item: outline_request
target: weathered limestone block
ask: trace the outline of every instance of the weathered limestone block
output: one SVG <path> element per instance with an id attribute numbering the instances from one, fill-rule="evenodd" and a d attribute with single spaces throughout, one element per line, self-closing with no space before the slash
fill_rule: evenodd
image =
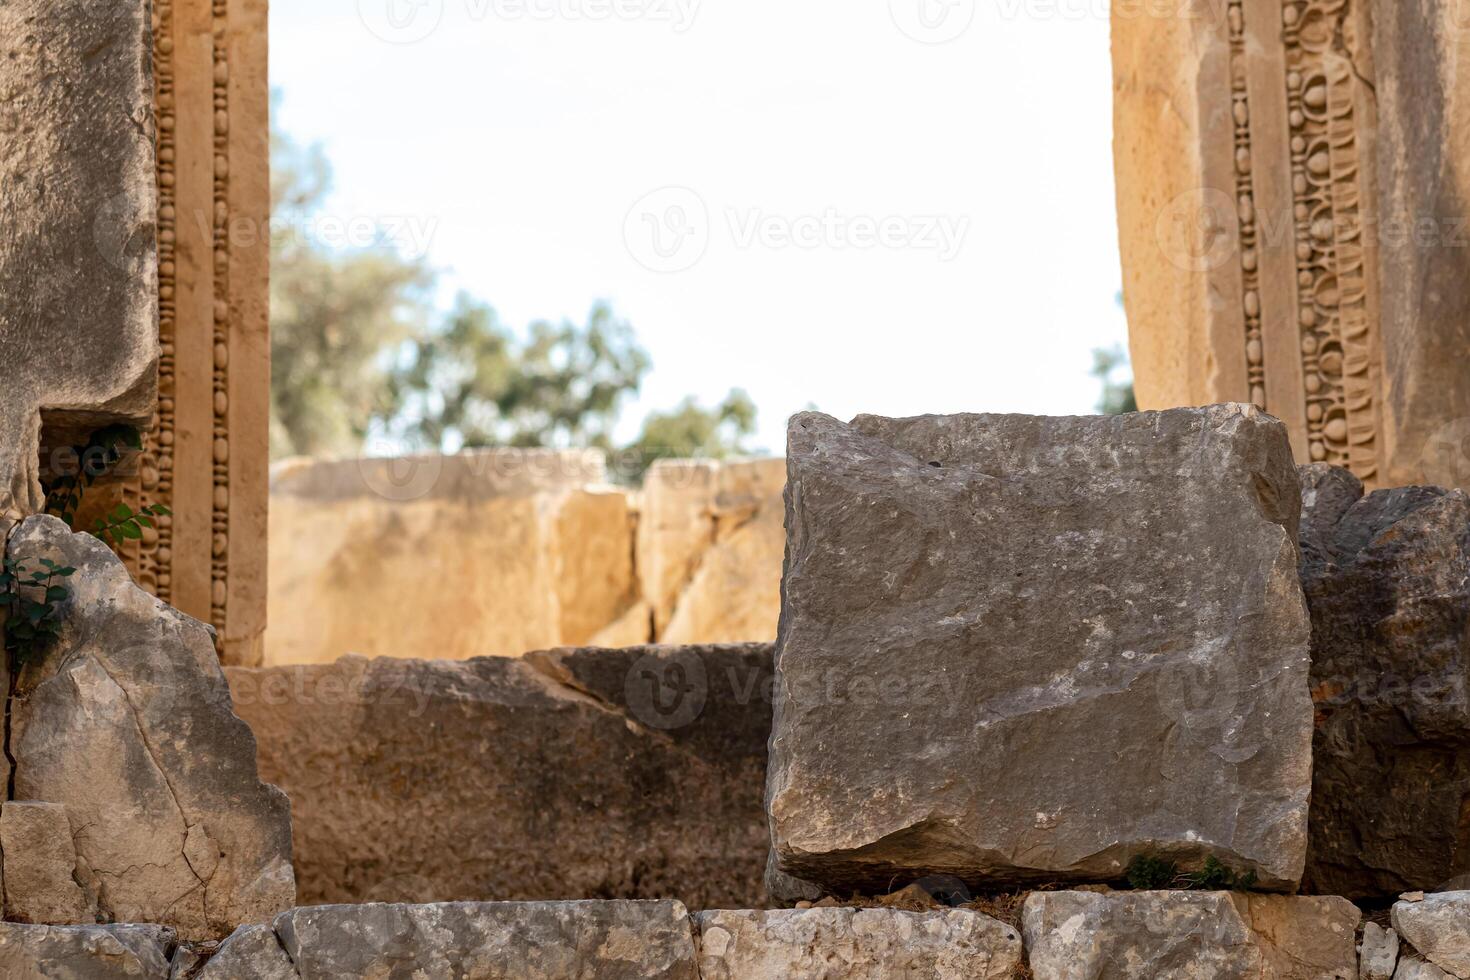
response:
<path id="1" fill-rule="evenodd" d="M 38 458 L 43 411 L 49 424 L 146 423 L 153 413 L 158 361 L 157 326 L 153 93 L 147 0 L 75 5 L 42 0 L 15 0 L 0 7 L 0 517 L 37 513 L 43 506 Z"/>
<path id="2" fill-rule="evenodd" d="M 1278 980 L 1355 980 L 1358 974 L 1355 933 L 1361 914 L 1350 902 L 1339 898 L 1310 898 L 1178 891 L 1098 893 L 1070 892 L 1034 893 L 1024 902 L 1023 929 L 1032 972 L 1036 980 L 1153 980 L 1160 977 L 1208 977 L 1212 980 L 1254 980 L 1265 976 Z"/>
<path id="3" fill-rule="evenodd" d="M 119 560 L 94 537 L 72 533 L 51 517 L 23 521 L 11 539 L 9 554 L 33 561 L 46 558 L 78 570 L 66 581 L 72 595 L 63 603 L 61 635 L 39 661 L 25 664 L 11 708 L 9 753 L 15 761 L 13 784 L 17 798 L 64 805 L 84 882 L 106 921 L 150 922 L 170 926 L 187 939 L 219 938 L 243 922 L 262 922 L 293 902 L 289 809 L 285 795 L 257 778 L 255 742 L 247 726 L 232 712 L 228 689 L 207 627 L 175 611 L 135 587 Z"/>
<path id="4" fill-rule="evenodd" d="M 1139 405 L 1147 409 L 1249 400 L 1285 422 L 1298 460 L 1345 465 L 1372 487 L 1428 482 L 1463 486 L 1470 481 L 1470 385 L 1463 384 L 1463 356 L 1470 343 L 1470 234 L 1462 160 L 1470 150 L 1470 123 L 1464 104 L 1470 69 L 1458 52 L 1465 25 L 1457 0 L 1408 3 L 1329 0 L 1187 0 L 1167 4 L 1121 3 L 1112 5 L 1117 191 L 1125 296 Z"/>
<path id="5" fill-rule="evenodd" d="M 1400 901 L 1392 908 L 1392 925 L 1399 935 L 1433 965 L 1462 980 L 1470 976 L 1470 892 L 1461 891 L 1431 894 L 1416 902 Z"/>
<path id="6" fill-rule="evenodd" d="M 1412 956 L 1406 956 L 1400 959 L 1396 970 L 1393 976 L 1393 980 L 1449 980 L 1450 975 L 1431 964 Z"/>
<path id="7" fill-rule="evenodd" d="M 773 641 L 780 608 L 780 570 L 784 546 L 782 494 L 786 466 L 781 458 L 727 462 L 704 460 L 658 461 L 649 471 L 639 498 L 638 569 L 644 597 L 652 613 L 656 641 L 666 643 L 701 643 Z"/>
<path id="8" fill-rule="evenodd" d="M 1343 469 L 1303 467 L 1302 580 L 1312 620 L 1312 681 L 1316 712 L 1315 759 L 1306 880 L 1311 891 L 1357 898 L 1394 896 L 1403 891 L 1433 888 L 1470 868 L 1464 824 L 1464 801 L 1470 797 L 1470 527 L 1470 497 L 1432 487 L 1408 487 L 1362 495 L 1362 486 Z"/>
<path id="9" fill-rule="evenodd" d="M 848 426 L 817 413 L 794 416 L 789 436 L 788 545 L 767 800 L 779 869 L 835 892 L 882 893 L 892 880 L 939 872 L 989 884 L 1118 879 L 1134 856 L 1152 852 L 1197 865 L 1212 855 L 1277 890 L 1295 887 L 1304 861 L 1312 720 L 1307 680 L 1308 623 L 1296 569 L 1300 490 L 1281 424 L 1247 405 L 1117 417 L 1049 418 L 980 415 L 892 420 L 862 415 Z"/>
<path id="10" fill-rule="evenodd" d="M 376 901 L 459 901 L 677 897 L 694 906 L 760 906 L 762 869 L 769 843 L 761 800 L 770 722 L 771 647 L 749 646 L 552 651 L 517 660 L 485 658 L 462 662 L 346 659 L 324 666 L 228 670 L 237 708 L 256 732 L 262 774 L 283 787 L 292 799 L 298 893 L 301 904 Z"/>
<path id="11" fill-rule="evenodd" d="M 689 912 L 679 902 L 582 902 L 332 906 L 297 909 L 284 913 L 274 921 L 275 944 L 259 929 L 244 930 L 229 939 L 200 975 L 200 980 L 329 980 L 350 977 L 514 977 L 518 980 L 698 980 Z"/>
<path id="12" fill-rule="evenodd" d="M 1398 961 L 1400 941 L 1397 932 L 1391 928 L 1385 928 L 1373 922 L 1366 922 L 1364 926 L 1359 952 L 1359 980 L 1393 980 Z"/>
<path id="13" fill-rule="evenodd" d="M 797 977 L 840 977 L 852 980 L 885 980 L 892 977 L 923 977 L 938 980 L 1010 980 L 1024 958 L 1021 937 L 1015 929 L 981 913 L 957 909 L 922 913 L 885 909 L 822 908 L 818 909 L 769 911 L 711 911 L 697 914 L 700 976 L 703 980 L 785 980 Z"/>
<path id="14" fill-rule="evenodd" d="M 0 922 L 0 975 L 9 980 L 170 980 L 170 953 L 175 943 L 173 931 L 160 926 L 128 925 L 46 926 Z"/>
<path id="15" fill-rule="evenodd" d="M 3 855 L 5 920 L 24 923 L 64 925 L 96 921 L 95 902 L 85 893 L 76 880 L 78 870 L 72 830 L 64 807 L 56 804 L 7 801 L 0 808 L 0 851 Z"/>
<path id="16" fill-rule="evenodd" d="M 604 485 L 605 465 L 601 453 L 497 450 L 445 456 L 280 464 L 273 474 L 270 559 L 271 621 L 267 634 L 267 664 L 328 663 L 347 653 L 388 657 L 426 656 L 458 660 L 487 655 L 517 657 L 529 650 L 586 642 L 637 603 L 633 557 L 633 520 L 626 492 Z"/>

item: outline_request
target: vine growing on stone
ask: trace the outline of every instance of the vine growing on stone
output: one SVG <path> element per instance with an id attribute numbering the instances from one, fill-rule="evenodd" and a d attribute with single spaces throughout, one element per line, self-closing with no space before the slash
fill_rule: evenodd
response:
<path id="1" fill-rule="evenodd" d="M 86 493 L 98 480 L 112 471 L 128 451 L 141 451 L 142 439 L 138 429 L 127 425 L 113 425 L 94 431 L 84 445 L 71 447 L 77 461 L 75 472 L 57 472 L 45 485 L 45 512 L 60 519 L 74 530 L 85 530 L 115 550 L 128 540 L 141 539 L 145 528 L 152 528 L 154 518 L 171 515 L 171 511 L 162 504 L 148 505 L 137 511 L 125 503 L 120 503 L 104 517 L 95 519 L 91 528 L 77 528 L 77 516 Z"/>
<path id="2" fill-rule="evenodd" d="M 48 558 L 30 559 L 6 557 L 0 560 L 0 606 L 5 612 L 3 629 L 6 652 L 13 665 L 21 665 L 31 659 L 39 647 L 59 634 L 61 624 L 59 614 L 60 604 L 68 598 L 69 591 L 63 582 L 77 572 L 74 567 L 62 566 Z"/>

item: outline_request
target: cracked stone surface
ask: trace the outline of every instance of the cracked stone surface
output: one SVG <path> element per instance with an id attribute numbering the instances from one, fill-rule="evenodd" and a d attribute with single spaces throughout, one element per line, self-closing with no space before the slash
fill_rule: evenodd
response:
<path id="1" fill-rule="evenodd" d="M 1032 893 L 1023 907 L 1023 930 L 1032 973 L 1037 980 L 1155 980 L 1160 977 L 1205 978 L 1212 980 L 1355 980 L 1358 974 L 1355 935 L 1361 912 L 1345 899 L 1170 891 L 1113 893 L 1073 892 Z"/>
<path id="2" fill-rule="evenodd" d="M 1399 935 L 1430 963 L 1457 978 L 1470 978 L 1470 890 L 1432 894 L 1417 902 L 1399 901 L 1392 908 L 1392 925 Z"/>
<path id="3" fill-rule="evenodd" d="M 798 977 L 840 977 L 846 980 L 885 980 L 892 977 L 920 977 L 940 980 L 1010 980 L 1023 960 L 1021 936 L 1015 929 L 981 913 L 959 909 L 920 913 L 886 909 L 822 908 L 802 910 L 756 911 L 713 911 L 697 913 L 701 980 L 786 980 Z"/>
<path id="4" fill-rule="evenodd" d="M 780 610 L 780 577 L 784 542 L 782 493 L 786 476 L 782 458 L 725 462 L 706 460 L 659 460 L 648 470 L 638 501 L 638 576 L 657 641 L 663 643 L 773 641 Z"/>
<path id="5" fill-rule="evenodd" d="M 58 3 L 53 0 L 12 0 L 0 6 L 0 515 L 23 516 L 42 509 L 38 455 L 43 411 L 49 423 L 148 422 L 156 397 L 157 329 L 152 47 L 148 0 L 117 0 L 105 3 Z"/>
<path id="6" fill-rule="evenodd" d="M 291 797 L 300 904 L 377 901 L 404 902 L 673 897 L 697 907 L 763 906 L 762 874 L 768 843 L 761 797 L 770 724 L 771 648 L 767 645 L 556 650 L 517 660 L 486 658 L 461 662 L 344 658 L 335 664 L 227 670 L 238 710 L 256 732 L 262 776 L 282 786 Z"/>
<path id="7" fill-rule="evenodd" d="M 200 975 L 200 980 L 335 980 L 348 977 L 512 977 L 529 980 L 698 980 L 689 912 L 679 902 L 577 902 L 324 906 L 291 910 L 274 919 L 273 930 L 245 929 L 230 937 Z"/>
<path id="8" fill-rule="evenodd" d="M 130 925 L 48 926 L 0 922 L 0 975 L 9 980 L 170 980 L 170 952 L 175 942 L 174 932 L 161 926 Z"/>
<path id="9" fill-rule="evenodd" d="M 67 582 L 72 594 L 62 606 L 62 634 L 38 661 L 24 666 L 11 708 L 10 752 L 16 798 L 63 805 L 71 826 L 81 881 L 106 921 L 147 922 L 171 926 L 185 939 L 223 938 L 241 923 L 265 921 L 294 901 L 289 804 L 284 794 L 257 778 L 255 739 L 232 710 L 228 686 L 218 663 L 209 628 L 181 614 L 138 589 L 117 557 L 96 538 L 71 532 L 53 517 L 34 517 L 21 523 L 10 539 L 9 555 L 30 560 L 47 558 L 78 570 Z"/>
<path id="10" fill-rule="evenodd" d="M 3 856 L 5 918 L 10 921 L 38 924 L 72 924 L 97 921 L 95 902 L 76 881 L 79 870 L 72 833 L 65 807 L 55 804 L 7 801 L 0 805 L 0 852 Z"/>
<path id="11" fill-rule="evenodd" d="M 1316 710 L 1315 760 L 1306 882 L 1311 891 L 1357 898 L 1390 897 L 1409 890 L 1431 890 L 1470 869 L 1465 833 L 1465 801 L 1470 798 L 1470 509 L 1465 492 L 1413 486 L 1364 494 L 1362 485 L 1345 470 L 1318 464 L 1303 468 L 1302 580 L 1312 621 L 1312 687 Z"/>
<path id="12" fill-rule="evenodd" d="M 1212 856 L 1241 871 L 1254 870 L 1266 889 L 1290 890 L 1302 875 L 1311 771 L 1312 708 L 1308 687 L 1308 620 L 1296 569 L 1300 490 L 1283 426 L 1251 407 L 1230 405 L 1116 417 L 1061 418 L 979 415 L 898 420 L 861 416 L 848 425 L 821 414 L 796 415 L 789 428 L 788 541 L 767 808 L 780 870 L 828 889 L 882 894 L 894 879 L 944 872 L 978 885 L 1114 880 L 1139 853 L 1164 854 L 1190 867 Z"/>

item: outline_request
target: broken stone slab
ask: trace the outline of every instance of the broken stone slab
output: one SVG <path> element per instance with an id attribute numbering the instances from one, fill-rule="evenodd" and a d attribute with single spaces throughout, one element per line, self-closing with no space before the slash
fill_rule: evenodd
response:
<path id="1" fill-rule="evenodd" d="M 209 629 L 137 589 L 119 559 L 95 537 L 72 533 L 54 517 L 34 517 L 22 522 L 9 542 L 9 555 L 33 563 L 45 558 L 77 570 L 66 582 L 71 595 L 60 605 L 61 635 L 21 671 L 11 709 L 10 753 L 16 797 L 63 806 L 71 827 L 82 882 L 105 921 L 147 922 L 171 926 L 185 939 L 222 938 L 241 923 L 265 921 L 294 902 L 289 803 L 281 791 L 260 781 L 256 768 L 256 744 L 247 725 L 234 714 Z"/>
<path id="2" fill-rule="evenodd" d="M 64 806 L 45 803 L 6 801 L 0 807 L 0 852 L 3 856 L 5 919 L 22 923 L 67 925 L 97 921 L 95 902 L 77 882 L 78 870 L 72 830 Z"/>
<path id="3" fill-rule="evenodd" d="M 941 873 L 989 886 L 1120 879 L 1134 856 L 1154 853 L 1196 867 L 1212 856 L 1272 889 L 1293 889 L 1302 872 L 1310 784 L 1312 715 L 1308 686 L 1308 622 L 1297 574 L 1296 536 L 1301 494 L 1284 431 L 1276 421 L 1248 406 L 1229 405 L 1118 417 L 1067 418 L 979 415 L 892 420 L 862 415 L 849 425 L 817 413 L 794 416 L 789 435 L 788 547 L 767 800 L 779 870 L 837 893 L 883 893 L 891 881 Z"/>
<path id="4" fill-rule="evenodd" d="M 226 942 L 200 975 L 201 980 L 329 980 L 348 977 L 515 977 L 519 980 L 561 980 L 572 977 L 595 977 L 599 980 L 696 980 L 699 976 L 689 913 L 679 902 L 576 901 L 572 902 L 327 906 L 291 910 L 274 919 L 274 937 L 257 928 L 240 930 Z"/>
<path id="5" fill-rule="evenodd" d="M 1463 828 L 1463 802 L 1470 794 L 1470 610 L 1470 496 L 1436 487 L 1406 487 L 1363 495 L 1361 485 L 1343 470 L 1322 466 L 1303 469 L 1302 580 L 1312 621 L 1312 687 L 1316 710 L 1315 759 L 1306 882 L 1310 891 L 1356 898 L 1388 898 L 1404 891 L 1431 889 L 1470 869 Z"/>
<path id="6" fill-rule="evenodd" d="M 839 977 L 857 980 L 884 980 L 891 977 L 923 977 L 938 980 L 1000 980 L 1014 976 L 1024 957 L 1021 938 L 1017 930 L 979 912 L 958 909 L 920 913 L 886 909 L 816 908 L 801 910 L 753 911 L 710 911 L 697 914 L 700 977 L 704 980 L 785 980 L 796 977 Z"/>
<path id="7" fill-rule="evenodd" d="M 1431 964 L 1458 978 L 1470 978 L 1470 891 L 1431 893 L 1418 902 L 1400 901 L 1392 907 L 1392 924 L 1398 934 Z"/>
<path id="8" fill-rule="evenodd" d="M 1209 977 L 1213 980 L 1245 980 L 1268 976 L 1277 980 L 1355 980 L 1358 971 L 1355 935 L 1361 912 L 1341 898 L 1304 898 L 1237 893 L 1168 891 L 1164 892 L 1034 892 L 1023 906 L 1023 933 L 1035 980 L 1152 980 L 1159 977 Z"/>
<path id="9" fill-rule="evenodd" d="M 170 954 L 176 942 L 172 929 L 150 925 L 100 925 L 64 926 L 0 923 L 0 975 L 9 980 L 170 980 Z"/>
<path id="10" fill-rule="evenodd" d="M 555 650 L 516 660 L 485 658 L 460 662 L 349 658 L 327 665 L 227 670 L 238 710 L 255 731 L 263 777 L 282 786 L 292 798 L 299 903 L 408 902 L 676 897 L 695 907 L 763 906 L 762 872 L 769 843 L 762 801 L 771 707 L 772 651 L 770 645 Z"/>
<path id="11" fill-rule="evenodd" d="M 0 7 L 0 226 L 0 514 L 17 518 L 42 510 L 39 462 L 42 413 L 49 423 L 95 427 L 120 420 L 145 426 L 154 412 L 158 358 L 155 159 L 153 121 L 152 38 L 148 0 L 76 4 L 37 0 L 14 0 Z"/>
<path id="12" fill-rule="evenodd" d="M 1359 970 L 1360 980 L 1393 980 L 1398 959 L 1400 941 L 1397 932 L 1391 928 L 1385 928 L 1371 921 L 1364 924 L 1362 938 L 1359 950 Z"/>

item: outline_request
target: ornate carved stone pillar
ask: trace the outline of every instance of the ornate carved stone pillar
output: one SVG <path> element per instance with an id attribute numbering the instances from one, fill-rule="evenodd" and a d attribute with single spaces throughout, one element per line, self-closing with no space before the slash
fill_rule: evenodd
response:
<path id="1" fill-rule="evenodd" d="M 1434 456 L 1433 434 L 1470 437 L 1470 379 L 1467 318 L 1453 313 L 1470 307 L 1470 249 L 1448 249 L 1443 235 L 1428 245 L 1395 234 L 1404 223 L 1429 218 L 1445 233 L 1463 212 L 1453 194 L 1429 202 L 1420 188 L 1443 186 L 1449 163 L 1409 181 L 1379 179 L 1399 172 L 1391 147 L 1464 160 L 1470 132 L 1445 114 L 1470 92 L 1457 78 L 1459 41 L 1447 10 L 1461 0 L 1425 0 L 1421 3 L 1349 0 L 1119 0 L 1113 7 L 1117 189 L 1124 276 L 1139 403 L 1144 409 L 1250 400 L 1287 423 L 1298 459 L 1345 465 L 1371 486 L 1434 482 L 1470 484 L 1470 445 Z M 1408 85 L 1416 94 L 1380 104 L 1380 94 Z M 1436 269 L 1442 286 L 1426 298 L 1426 267 Z M 1430 381 L 1457 359 L 1458 380 Z M 1375 63 L 1374 50 L 1391 38 L 1392 57 Z M 1436 147 L 1409 147 L 1426 136 Z M 1436 61 L 1427 52 L 1450 50 Z"/>
<path id="2" fill-rule="evenodd" d="M 269 95 L 267 75 L 267 0 L 153 0 L 158 131 L 160 360 L 158 408 L 130 494 L 145 503 L 165 503 L 174 513 L 125 557 L 139 583 L 186 613 L 216 626 L 222 659 L 233 664 L 258 664 L 265 625 L 269 382 L 268 274 L 269 244 Z"/>

